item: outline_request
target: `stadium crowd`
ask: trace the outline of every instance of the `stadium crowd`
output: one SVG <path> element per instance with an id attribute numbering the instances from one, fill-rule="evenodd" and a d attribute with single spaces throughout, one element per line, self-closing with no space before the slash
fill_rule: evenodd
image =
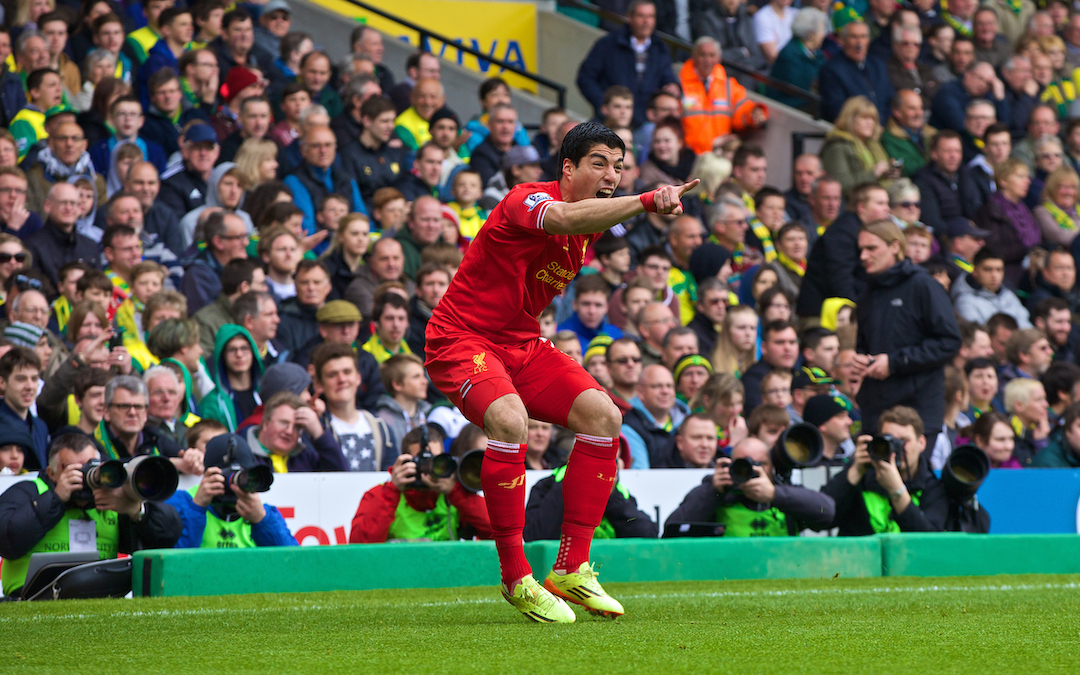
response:
<path id="1" fill-rule="evenodd" d="M 541 335 L 585 366 L 624 413 L 620 457 L 623 468 L 715 468 L 667 523 L 721 522 L 732 537 L 840 528 L 840 534 L 955 529 L 954 509 L 936 476 L 955 447 L 973 442 L 997 468 L 1080 467 L 1080 337 L 1076 261 L 1080 253 L 1080 121 L 1073 116 L 1080 66 L 1080 14 L 1059 0 L 1037 11 L 1031 0 L 926 2 L 772 3 L 634 1 L 615 4 L 629 20 L 595 43 L 576 82 L 598 118 L 627 144 L 619 195 L 700 178 L 678 217 L 646 213 L 593 238 L 580 275 L 552 269 L 548 279 L 562 294 L 538 319 Z M 511 88 L 497 76 L 483 81 L 473 110 L 449 110 L 436 55 L 416 52 L 400 74 L 384 66 L 382 35 L 359 25 L 344 58 L 321 51 L 314 36 L 293 30 L 286 0 L 260 4 L 24 0 L 4 3 L 0 52 L 0 387 L 0 463 L 5 474 L 43 473 L 0 496 L 0 519 L 33 527 L 4 526 L 0 556 L 21 559 L 63 518 L 88 459 L 164 455 L 183 473 L 203 476 L 199 486 L 152 507 L 98 494 L 137 530 L 107 545 L 231 546 L 207 521 L 243 522 L 240 545 L 295 544 L 277 510 L 242 490 L 232 510 L 214 507 L 228 489 L 214 458 L 226 437 L 252 465 L 274 471 L 389 471 L 389 481 L 365 493 L 353 520 L 350 542 L 491 535 L 483 498 L 454 479 L 416 472 L 421 447 L 461 457 L 488 440 L 431 386 L 424 371 L 425 326 L 490 211 L 515 184 L 559 179 L 558 147 L 575 121 L 561 108 L 548 109 L 531 137 L 514 108 Z M 768 125 L 769 113 L 720 62 L 724 60 L 822 94 L 822 116 L 835 123 L 819 153 L 797 157 L 789 191 L 767 185 L 768 159 L 752 137 Z M 529 423 L 528 469 L 552 471 L 530 494 L 526 539 L 556 538 L 561 517 L 561 476 L 574 434 L 535 419 Z M 820 493 L 775 474 L 770 450 L 790 424 L 816 426 L 835 474 Z M 657 536 L 661 528 L 614 482 L 601 536 Z M 657 28 L 695 40 L 689 58 L 677 67 Z M 903 442 L 889 460 L 869 458 L 867 437 L 881 432 Z M 756 463 L 750 480 L 734 481 L 731 466 L 739 458 Z"/>

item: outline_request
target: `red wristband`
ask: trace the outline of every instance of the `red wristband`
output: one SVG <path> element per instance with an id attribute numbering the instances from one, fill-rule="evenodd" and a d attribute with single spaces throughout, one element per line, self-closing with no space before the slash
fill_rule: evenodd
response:
<path id="1" fill-rule="evenodd" d="M 646 212 L 657 212 L 655 201 L 655 197 L 657 190 L 651 190 L 653 191 L 646 192 L 639 195 L 639 198 Z"/>

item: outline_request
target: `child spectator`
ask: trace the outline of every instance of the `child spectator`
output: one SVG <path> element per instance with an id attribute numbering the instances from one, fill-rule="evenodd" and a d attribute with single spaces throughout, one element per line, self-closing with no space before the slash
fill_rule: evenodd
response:
<path id="1" fill-rule="evenodd" d="M 64 265 L 58 270 L 59 288 L 61 295 L 53 302 L 52 309 L 53 313 L 56 318 L 60 333 L 64 333 L 73 306 L 80 299 L 78 294 L 77 283 L 91 268 L 84 262 L 72 262 Z"/>
<path id="2" fill-rule="evenodd" d="M 131 273 L 132 279 L 131 289 L 133 294 L 123 301 L 117 309 L 116 318 L 116 323 L 123 333 L 128 333 L 138 336 L 142 336 L 142 313 L 149 298 L 162 290 L 167 271 L 161 264 L 151 261 L 144 261 L 134 266 Z"/>
<path id="3" fill-rule="evenodd" d="M 318 230 L 328 232 L 328 236 L 312 249 L 312 254 L 316 256 L 320 255 L 329 247 L 329 243 L 332 237 L 337 231 L 342 218 L 349 214 L 350 204 L 346 198 L 336 193 L 331 193 L 324 198 L 315 215 Z"/>
<path id="4" fill-rule="evenodd" d="M 426 400 L 428 384 L 422 360 L 413 354 L 398 354 L 387 359 L 380 368 L 380 375 L 386 393 L 380 396 L 376 404 L 375 415 L 385 422 L 394 439 L 403 439 L 408 432 L 427 421 L 427 415 L 432 406 Z"/>
<path id="5" fill-rule="evenodd" d="M 112 297 L 113 289 L 113 284 L 104 273 L 98 270 L 88 270 L 76 282 L 75 302 L 86 300 L 99 304 L 104 308 L 108 308 Z"/>
<path id="6" fill-rule="evenodd" d="M 621 85 L 612 85 L 605 90 L 603 104 L 600 109 L 604 125 L 612 129 L 629 129 L 632 125 L 634 109 L 634 102 L 633 93 L 628 87 Z"/>
<path id="7" fill-rule="evenodd" d="M 281 109 L 284 119 L 270 129 L 268 137 L 276 143 L 281 149 L 290 145 L 299 137 L 300 125 L 300 113 L 311 105 L 311 96 L 301 82 L 293 82 L 285 86 L 282 96 Z"/>
<path id="8" fill-rule="evenodd" d="M 187 434 L 188 447 L 199 450 L 204 453 L 207 442 L 218 436 L 228 433 L 228 429 L 221 423 L 213 419 L 203 419 L 189 428 Z"/>
<path id="9" fill-rule="evenodd" d="M 387 236 L 393 236 L 404 226 L 408 216 L 408 205 L 405 197 L 397 188 L 385 187 L 376 191 L 373 200 L 374 206 L 372 213 L 379 230 Z"/>
<path id="10" fill-rule="evenodd" d="M 488 213 L 477 205 L 483 190 L 480 174 L 473 169 L 466 169 L 457 173 L 453 180 L 453 200 L 447 205 L 456 212 L 460 221 L 460 234 L 470 241 L 475 238 L 486 220 Z"/>
<path id="11" fill-rule="evenodd" d="M 924 226 L 912 225 L 904 229 L 904 233 L 907 239 L 907 256 L 915 264 L 922 264 L 929 260 L 932 254 L 933 236 Z"/>
<path id="12" fill-rule="evenodd" d="M 762 399 L 762 403 L 780 407 L 784 409 L 791 405 L 793 398 L 791 392 L 793 376 L 789 370 L 774 369 L 765 374 L 760 384 Z"/>

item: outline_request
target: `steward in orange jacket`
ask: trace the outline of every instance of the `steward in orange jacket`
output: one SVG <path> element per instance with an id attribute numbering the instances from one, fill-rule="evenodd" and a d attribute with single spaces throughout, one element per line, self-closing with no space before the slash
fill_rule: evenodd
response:
<path id="1" fill-rule="evenodd" d="M 714 141 L 717 137 L 737 131 L 750 130 L 764 125 L 768 118 L 768 108 L 748 100 L 745 88 L 734 79 L 727 76 L 724 68 L 719 63 L 719 49 L 715 44 L 704 43 L 695 48 L 691 59 L 685 62 L 679 75 L 683 92 L 683 109 L 682 120 L 686 146 L 699 154 L 712 150 Z M 707 83 L 700 76 L 700 72 L 711 73 Z"/>

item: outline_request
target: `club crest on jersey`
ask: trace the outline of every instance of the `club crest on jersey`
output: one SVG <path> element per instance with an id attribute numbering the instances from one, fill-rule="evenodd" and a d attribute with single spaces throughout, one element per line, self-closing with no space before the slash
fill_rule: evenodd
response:
<path id="1" fill-rule="evenodd" d="M 481 352 L 473 356 L 474 370 L 474 375 L 488 370 L 488 367 L 485 362 L 486 352 Z"/>
<path id="2" fill-rule="evenodd" d="M 524 199 L 524 204 L 530 212 L 538 205 L 542 202 L 555 199 L 550 195 L 543 192 L 538 192 L 529 195 Z"/>

